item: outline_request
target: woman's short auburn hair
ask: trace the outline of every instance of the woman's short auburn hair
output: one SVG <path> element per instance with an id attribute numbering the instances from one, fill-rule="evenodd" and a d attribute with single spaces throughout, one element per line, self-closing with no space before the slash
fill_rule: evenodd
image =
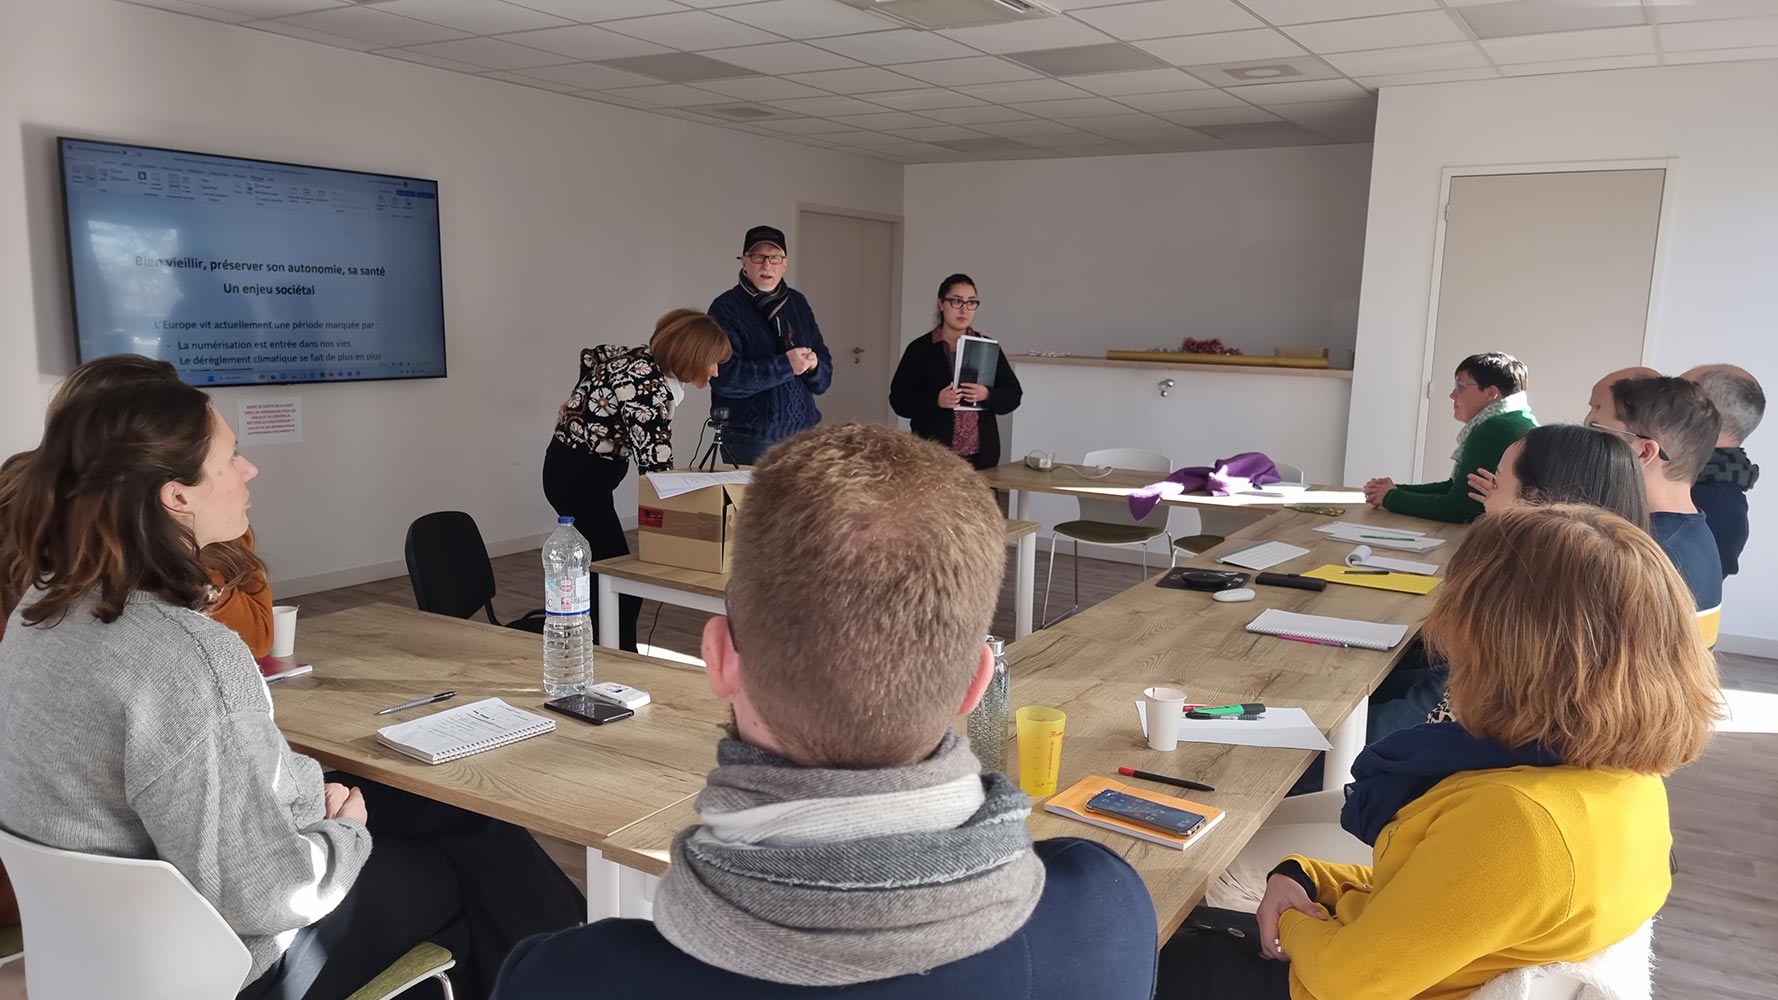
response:
<path id="1" fill-rule="evenodd" d="M 732 357 L 732 347 L 727 335 L 714 318 L 703 312 L 683 308 L 670 311 L 658 320 L 648 346 L 656 361 L 667 374 L 685 383 L 708 375 L 711 366 L 727 362 Z"/>
<path id="2" fill-rule="evenodd" d="M 1513 748 L 1537 742 L 1572 766 L 1664 775 L 1698 757 L 1722 711 L 1716 666 L 1696 624 L 1694 598 L 1662 549 L 1649 534 L 1613 513 L 1586 505 L 1519 506 L 1479 518 L 1450 562 L 1445 583 L 1422 631 L 1430 653 L 1450 663 L 1449 694 L 1452 715 L 1469 733 Z"/>

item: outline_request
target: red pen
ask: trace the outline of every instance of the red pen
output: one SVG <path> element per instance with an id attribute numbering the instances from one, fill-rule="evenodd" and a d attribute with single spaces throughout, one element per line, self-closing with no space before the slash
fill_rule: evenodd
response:
<path id="1" fill-rule="evenodd" d="M 1276 637 L 1288 640 L 1312 644 L 1349 648 L 1349 644 L 1343 642 L 1284 634 L 1275 634 Z"/>

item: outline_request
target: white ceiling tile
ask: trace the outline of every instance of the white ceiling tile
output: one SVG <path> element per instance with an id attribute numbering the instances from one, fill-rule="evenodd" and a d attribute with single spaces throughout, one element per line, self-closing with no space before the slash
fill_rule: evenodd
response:
<path id="1" fill-rule="evenodd" d="M 771 102 L 775 106 L 794 113 L 815 116 L 827 116 L 870 113 L 880 111 L 879 106 L 849 97 L 839 96 L 820 97 Z"/>
<path id="2" fill-rule="evenodd" d="M 546 91 L 561 93 L 575 93 L 584 89 L 570 84 L 524 76 L 513 72 L 498 71 L 478 74 L 484 77 L 518 84 Z"/>
<path id="3" fill-rule="evenodd" d="M 663 84 L 650 86 L 620 89 L 609 91 L 612 95 L 662 107 L 679 108 L 720 103 L 714 100 L 710 92 L 682 84 Z"/>
<path id="4" fill-rule="evenodd" d="M 664 47 L 592 26 L 579 25 L 505 35 L 504 40 L 586 61 L 659 54 L 671 51 Z"/>
<path id="5" fill-rule="evenodd" d="M 852 147 L 868 147 L 899 143 L 905 141 L 897 137 L 878 132 L 858 130 L 853 132 L 820 136 L 822 141 L 838 145 Z"/>
<path id="6" fill-rule="evenodd" d="M 688 8 L 671 0 L 514 0 L 524 6 L 578 22 L 594 22 L 612 19 L 681 12 Z"/>
<path id="7" fill-rule="evenodd" d="M 1174 153 L 1216 150 L 1226 148 L 1222 142 L 1206 135 L 1187 129 L 1180 129 L 1180 137 L 1170 137 L 1157 140 L 1141 140 L 1136 143 L 1144 150 L 1153 153 Z"/>
<path id="8" fill-rule="evenodd" d="M 1150 0 L 1150 1 L 1089 10 L 1073 15 L 1120 39 L 1132 40 L 1229 31 L 1262 27 L 1265 23 L 1228 0 Z"/>
<path id="9" fill-rule="evenodd" d="M 609 92 L 599 91 L 582 91 L 572 95 L 579 98 L 619 107 L 652 112 L 657 110 L 657 106 L 638 101 L 613 96 Z"/>
<path id="10" fill-rule="evenodd" d="M 486 69 L 501 70 L 516 70 L 570 62 L 569 57 L 536 49 L 489 37 L 477 37 L 409 47 L 409 51 L 467 63 Z"/>
<path id="11" fill-rule="evenodd" d="M 1223 90 L 1211 88 L 1202 90 L 1152 94 L 1119 96 L 1119 102 L 1128 106 L 1151 112 L 1195 110 L 1209 108 L 1243 107 L 1247 105 L 1240 98 Z"/>
<path id="12" fill-rule="evenodd" d="M 1287 34 L 1312 52 L 1331 53 L 1466 41 L 1467 36 L 1446 11 L 1425 11 L 1343 21 L 1303 24 L 1284 29 Z"/>
<path id="13" fill-rule="evenodd" d="M 120 0 L 130 5 L 184 14 L 228 24 L 239 24 L 253 19 L 252 15 L 245 14 L 181 0 Z"/>
<path id="14" fill-rule="evenodd" d="M 1683 64 L 1730 61 L 1741 61 L 1759 59 L 1778 59 L 1778 46 L 1724 49 L 1702 51 L 1670 52 L 1665 54 L 1665 62 L 1669 64 Z"/>
<path id="15" fill-rule="evenodd" d="M 1051 149 L 1093 149 L 1116 145 L 1109 142 L 1105 137 L 1079 130 L 1073 130 L 1069 132 L 1050 135 L 1036 135 L 1019 137 L 1021 141 L 1034 146 Z M 1125 147 L 1117 145 L 1120 149 Z"/>
<path id="16" fill-rule="evenodd" d="M 756 0 L 676 0 L 686 6 L 697 8 L 718 8 L 753 2 Z"/>
<path id="17" fill-rule="evenodd" d="M 745 101 L 772 101 L 825 96 L 822 91 L 781 78 L 763 76 L 723 80 L 699 81 L 696 87 Z"/>
<path id="18" fill-rule="evenodd" d="M 1108 99 L 1100 97 L 1089 97 L 1069 100 L 1059 100 L 1011 104 L 1013 108 L 1038 116 L 1052 118 L 1074 118 L 1107 115 L 1116 115 L 1128 113 L 1128 108 Z"/>
<path id="19" fill-rule="evenodd" d="M 247 23 L 242 26 L 327 45 L 358 51 L 368 51 L 383 47 L 375 43 L 327 33 L 275 20 L 262 20 Z"/>
<path id="20" fill-rule="evenodd" d="M 1244 5 L 1272 24 L 1280 25 L 1348 18 L 1364 17 L 1438 8 L 1437 0 L 1243 0 Z"/>
<path id="21" fill-rule="evenodd" d="M 1655 52 L 1654 28 L 1647 26 L 1638 26 L 1564 32 L 1483 40 L 1479 43 L 1497 64 L 1536 62 L 1651 53 Z"/>
<path id="22" fill-rule="evenodd" d="M 530 69 L 516 75 L 521 77 L 547 81 L 567 86 L 574 90 L 602 90 L 653 85 L 660 81 L 645 76 L 591 63 L 578 63 L 565 65 Z"/>
<path id="23" fill-rule="evenodd" d="M 984 123 L 973 126 L 977 130 L 1004 137 L 1023 139 L 1044 136 L 1078 136 L 1086 134 L 1071 126 L 1056 122 L 1040 119 L 1034 119 L 1026 121 Z"/>
<path id="24" fill-rule="evenodd" d="M 1070 77 L 1068 82 L 1083 89 L 1105 96 L 1158 93 L 1208 88 L 1208 84 L 1177 69 L 1160 69 L 1090 75 Z"/>
<path id="25" fill-rule="evenodd" d="M 1618 56 L 1590 59 L 1513 64 L 1501 66 L 1501 71 L 1508 76 L 1524 76 L 1620 69 L 1656 66 L 1660 61 L 1660 56 L 1651 53 L 1642 55 Z"/>
<path id="26" fill-rule="evenodd" d="M 1326 61 L 1349 76 L 1371 76 L 1478 68 L 1488 66 L 1488 61 L 1484 53 L 1471 42 L 1435 45 L 1326 55 Z"/>
<path id="27" fill-rule="evenodd" d="M 937 125 L 908 129 L 891 129 L 892 133 L 905 138 L 926 142 L 943 141 L 983 137 L 983 133 L 956 125 Z"/>
<path id="28" fill-rule="evenodd" d="M 400 47 L 465 37 L 464 32 L 391 14 L 367 7 L 349 7 L 296 15 L 280 19 L 284 23 L 377 44 L 386 47 Z"/>
<path id="29" fill-rule="evenodd" d="M 1245 108 L 1231 108 L 1170 112 L 1161 113 L 1161 117 L 1176 124 L 1194 127 L 1273 121 L 1279 121 L 1278 116 L 1262 109 L 1249 106 Z"/>
<path id="30" fill-rule="evenodd" d="M 975 50 L 934 33 L 910 29 L 901 29 L 821 39 L 813 43 L 819 47 L 867 63 L 876 65 L 969 57 L 977 54 Z"/>
<path id="31" fill-rule="evenodd" d="M 623 34 L 687 51 L 769 43 L 783 40 L 778 36 L 704 11 L 687 12 L 606 22 L 605 27 Z"/>
<path id="32" fill-rule="evenodd" d="M 1441 70 L 1359 77 L 1357 82 L 1370 89 L 1379 89 L 1383 87 L 1439 83 L 1498 78 L 1501 74 L 1492 67 L 1482 66 L 1477 68 Z"/>
<path id="33" fill-rule="evenodd" d="M 1023 112 L 1000 105 L 984 105 L 973 107 L 928 110 L 921 112 L 924 116 L 948 123 L 969 125 L 992 122 L 1004 122 L 1026 120 L 1031 117 Z"/>
<path id="34" fill-rule="evenodd" d="M 186 4 L 175 2 L 170 4 L 154 0 L 144 0 L 145 5 L 178 11 L 181 7 L 198 7 L 212 12 L 197 15 L 234 23 L 243 18 L 276 18 L 298 13 L 315 11 L 338 6 L 345 6 L 345 0 L 207 0 Z"/>
<path id="35" fill-rule="evenodd" d="M 417 51 L 397 48 L 374 50 L 372 54 L 442 69 L 474 74 L 480 73 L 489 67 L 431 55 Z"/>
<path id="36" fill-rule="evenodd" d="M 1534 35 L 1645 24 L 1649 18 L 1639 0 L 1512 0 L 1508 2 L 1462 7 L 1456 12 L 1477 39 L 1488 39 Z"/>
<path id="37" fill-rule="evenodd" d="M 1151 115 L 1143 114 L 1119 114 L 1080 119 L 1069 122 L 1077 127 L 1103 135 L 1110 134 L 1127 134 L 1160 133 L 1178 130 L 1173 124 Z"/>
<path id="38" fill-rule="evenodd" d="M 1281 58 L 1303 54 L 1304 50 L 1278 31 L 1271 29 L 1258 29 L 1244 31 L 1152 40 L 1134 43 L 1140 48 L 1175 65 L 1183 66 L 1251 60 Z"/>
<path id="39" fill-rule="evenodd" d="M 943 86 L 957 86 L 1037 79 L 1040 75 L 1030 69 L 996 57 L 979 56 L 965 59 L 900 64 L 894 67 L 896 71 L 932 84 Z"/>
<path id="40" fill-rule="evenodd" d="M 1714 19 L 1778 15 L 1778 0 L 1645 0 L 1658 20 L 1664 23 Z"/>
<path id="41" fill-rule="evenodd" d="M 1278 115 L 1287 119 L 1300 122 L 1318 119 L 1337 118 L 1374 118 L 1377 106 L 1376 97 L 1366 96 L 1365 98 L 1275 105 L 1270 109 Z"/>
<path id="42" fill-rule="evenodd" d="M 377 5 L 379 11 L 413 18 L 475 34 L 483 35 L 569 25 L 570 21 L 521 6 L 496 0 L 388 0 Z"/>
<path id="43" fill-rule="evenodd" d="M 898 91 L 874 94 L 868 93 L 857 95 L 861 99 L 902 110 L 921 111 L 936 109 L 981 106 L 983 102 L 975 98 L 945 88 L 928 88 L 926 89 Z"/>
<path id="44" fill-rule="evenodd" d="M 875 113 L 843 116 L 834 116 L 830 120 L 855 127 L 876 130 L 911 128 L 933 125 L 932 121 L 911 113 L 895 111 L 887 112 L 879 111 Z"/>
<path id="45" fill-rule="evenodd" d="M 1069 99 L 1087 97 L 1088 93 L 1061 81 L 1050 79 L 1037 80 L 969 86 L 958 88 L 966 94 L 996 103 Z"/>
<path id="46" fill-rule="evenodd" d="M 801 42 L 780 42 L 771 44 L 707 51 L 702 54 L 766 74 L 782 74 L 852 68 L 860 66 L 858 62 Z"/>
<path id="47" fill-rule="evenodd" d="M 1240 88 L 1240 96 L 1249 101 L 1268 107 L 1283 104 L 1357 99 L 1367 96 L 1367 91 L 1349 80 L 1336 79 L 1252 85 Z"/>
<path id="48" fill-rule="evenodd" d="M 1660 29 L 1663 47 L 1668 52 L 1743 47 L 1778 45 L 1778 16 L 1768 17 L 1666 24 Z"/>
<path id="49" fill-rule="evenodd" d="M 847 69 L 787 75 L 788 79 L 831 92 L 845 94 L 867 93 L 903 89 L 918 89 L 924 87 L 921 82 L 881 68 L 866 67 L 854 69 Z"/>
<path id="50" fill-rule="evenodd" d="M 901 22 L 830 0 L 774 0 L 721 11 L 723 16 L 794 39 L 803 39 L 881 31 L 898 27 Z"/>
<path id="51" fill-rule="evenodd" d="M 780 121 L 764 121 L 760 123 L 761 127 L 772 131 L 799 135 L 829 133 L 843 133 L 857 131 L 849 126 L 841 125 L 821 118 L 799 118 Z"/>
<path id="52" fill-rule="evenodd" d="M 1107 36 L 1081 22 L 1065 17 L 1058 17 L 1004 24 L 944 30 L 941 34 L 985 52 L 995 53 L 1020 52 L 1105 43 L 1109 40 Z"/>

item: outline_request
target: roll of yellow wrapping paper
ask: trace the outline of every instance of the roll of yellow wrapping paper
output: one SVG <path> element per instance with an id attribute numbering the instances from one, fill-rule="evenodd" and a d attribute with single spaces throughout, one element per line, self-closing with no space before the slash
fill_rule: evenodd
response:
<path id="1" fill-rule="evenodd" d="M 1325 369 L 1330 367 L 1327 358 L 1306 358 L 1275 356 L 1221 355 L 1159 351 L 1107 350 L 1106 360 L 1151 362 L 1216 364 Z"/>

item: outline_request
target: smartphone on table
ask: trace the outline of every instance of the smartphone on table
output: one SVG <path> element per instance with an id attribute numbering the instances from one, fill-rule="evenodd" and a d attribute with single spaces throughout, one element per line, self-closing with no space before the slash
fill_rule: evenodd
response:
<path id="1" fill-rule="evenodd" d="M 1087 802 L 1086 809 L 1090 812 L 1112 816 L 1180 838 L 1188 838 L 1200 828 L 1207 819 L 1203 815 L 1157 803 L 1110 789 L 1105 789 Z"/>
<path id="2" fill-rule="evenodd" d="M 602 725 L 631 717 L 635 714 L 632 709 L 602 701 L 585 694 L 574 694 L 544 702 L 545 708 L 581 719 L 594 725 Z"/>

